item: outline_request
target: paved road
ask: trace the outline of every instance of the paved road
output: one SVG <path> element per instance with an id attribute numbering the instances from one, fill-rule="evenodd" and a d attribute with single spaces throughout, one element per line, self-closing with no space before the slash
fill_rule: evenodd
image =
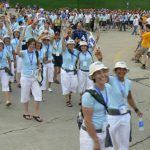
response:
<path id="1" fill-rule="evenodd" d="M 79 150 L 79 132 L 76 123 L 76 117 L 80 108 L 78 105 L 79 97 L 78 93 L 73 95 L 73 108 L 66 108 L 63 97 L 61 94 L 61 87 L 58 85 L 52 84 L 53 92 L 49 93 L 47 90 L 44 95 L 45 102 L 42 102 L 41 111 L 44 121 L 43 123 L 38 123 L 33 120 L 29 121 L 22 118 L 22 106 L 20 103 L 20 89 L 18 89 L 16 84 L 13 84 L 13 94 L 12 92 L 13 105 L 9 109 L 5 107 L 3 99 L 2 93 L 0 93 L 0 99 L 1 103 L 0 106 L 0 150 L 61 150 Z M 140 70 L 140 64 L 135 64 L 130 61 L 131 57 L 136 46 L 138 40 L 139 40 L 138 36 L 131 36 L 129 32 L 125 32 L 111 31 L 109 32 L 101 32 L 100 47 L 104 54 L 104 63 L 112 69 L 116 61 L 121 60 L 125 60 L 130 68 L 130 72 L 128 75 L 129 78 L 133 80 L 133 94 L 137 103 L 138 103 L 139 107 L 144 113 L 145 130 L 142 132 L 138 131 L 137 124 L 138 120 L 133 112 L 132 114 L 133 138 L 133 142 L 131 143 L 130 150 L 149 150 L 150 144 L 150 128 L 149 124 L 150 120 L 149 116 L 150 114 L 150 75 L 150 70 Z M 30 111 L 33 112 L 32 105 L 33 107 L 33 101 L 31 101 L 30 106 Z M 109 72 L 112 73 L 112 71 Z"/>

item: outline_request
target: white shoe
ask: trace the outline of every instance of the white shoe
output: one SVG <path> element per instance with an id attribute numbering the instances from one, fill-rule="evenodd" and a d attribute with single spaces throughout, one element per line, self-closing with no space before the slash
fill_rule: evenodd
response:
<path id="1" fill-rule="evenodd" d="M 52 92 L 52 89 L 50 88 L 47 89 L 49 90 L 47 91 Z"/>

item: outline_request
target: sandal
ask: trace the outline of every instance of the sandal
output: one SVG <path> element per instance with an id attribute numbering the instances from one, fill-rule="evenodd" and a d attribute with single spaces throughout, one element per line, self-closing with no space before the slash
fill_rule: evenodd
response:
<path id="1" fill-rule="evenodd" d="M 72 105 L 70 101 L 67 101 L 66 104 L 67 107 L 72 107 Z"/>
<path id="2" fill-rule="evenodd" d="M 12 104 L 10 101 L 7 101 L 6 104 L 7 108 L 8 107 Z"/>
<path id="3" fill-rule="evenodd" d="M 39 117 L 41 116 L 31 116 L 38 122 L 43 122 L 43 120 Z"/>
<path id="4" fill-rule="evenodd" d="M 27 120 L 31 120 L 32 119 L 31 115 L 23 114 L 23 118 L 25 118 Z"/>

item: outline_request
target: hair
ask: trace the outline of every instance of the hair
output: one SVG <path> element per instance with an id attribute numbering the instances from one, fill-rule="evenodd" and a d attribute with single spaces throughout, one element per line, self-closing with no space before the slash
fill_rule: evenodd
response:
<path id="1" fill-rule="evenodd" d="M 26 42 L 27 48 L 28 48 L 31 43 L 34 42 L 36 43 L 36 40 L 34 38 L 30 38 L 27 42 L 27 44 Z"/>
<path id="2" fill-rule="evenodd" d="M 150 25 L 148 24 L 146 24 L 146 28 L 150 29 Z"/>

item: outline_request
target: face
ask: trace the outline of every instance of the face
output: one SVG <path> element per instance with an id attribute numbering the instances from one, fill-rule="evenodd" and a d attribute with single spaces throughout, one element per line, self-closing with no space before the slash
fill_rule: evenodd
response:
<path id="1" fill-rule="evenodd" d="M 87 51 L 87 47 L 88 46 L 85 45 L 81 46 L 81 50 L 82 52 L 86 52 Z"/>
<path id="2" fill-rule="evenodd" d="M 6 45 L 9 44 L 10 44 L 10 38 L 6 38 L 5 37 L 4 42 Z"/>
<path id="3" fill-rule="evenodd" d="M 124 79 L 125 76 L 127 72 L 127 69 L 123 68 L 119 68 L 115 69 L 115 72 L 118 78 L 123 79 Z"/>
<path id="4" fill-rule="evenodd" d="M 78 23 L 77 28 L 79 31 L 82 27 L 81 23 Z"/>
<path id="5" fill-rule="evenodd" d="M 43 42 L 46 46 L 47 45 L 49 44 L 49 40 L 48 39 L 44 39 Z"/>
<path id="6" fill-rule="evenodd" d="M 68 49 L 73 50 L 75 46 L 74 44 L 68 44 L 67 47 Z"/>
<path id="7" fill-rule="evenodd" d="M 60 35 L 58 34 L 56 34 L 55 37 L 56 40 L 59 40 L 60 39 Z"/>
<path id="8" fill-rule="evenodd" d="M 95 79 L 95 83 L 101 85 L 105 85 L 103 84 L 107 83 L 108 79 L 108 69 L 102 69 L 98 71 L 96 71 L 93 75 L 93 79 Z"/>
<path id="9" fill-rule="evenodd" d="M 35 42 L 31 42 L 28 47 L 28 49 L 31 53 L 35 48 Z"/>
<path id="10" fill-rule="evenodd" d="M 14 31 L 14 35 L 17 39 L 18 38 L 20 34 L 17 30 L 15 33 Z"/>
<path id="11" fill-rule="evenodd" d="M 42 43 L 38 43 L 38 41 L 35 46 L 36 50 L 40 50 L 42 46 Z"/>

